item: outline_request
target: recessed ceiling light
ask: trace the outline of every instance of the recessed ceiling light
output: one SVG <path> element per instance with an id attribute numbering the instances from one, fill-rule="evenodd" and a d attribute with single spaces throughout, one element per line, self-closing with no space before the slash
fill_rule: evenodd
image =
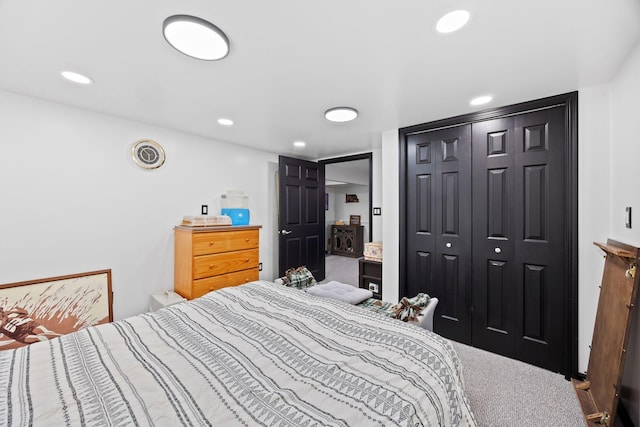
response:
<path id="1" fill-rule="evenodd" d="M 234 124 L 233 120 L 226 118 L 220 118 L 216 121 L 221 125 L 226 126 L 231 126 Z"/>
<path id="2" fill-rule="evenodd" d="M 92 80 L 88 77 L 81 74 L 69 71 L 65 71 L 61 72 L 61 74 L 64 78 L 70 81 L 81 84 L 88 84 L 92 83 Z"/>
<path id="3" fill-rule="evenodd" d="M 200 18 L 187 15 L 175 15 L 165 19 L 163 26 L 163 34 L 168 43 L 176 49 L 186 55 L 197 59 L 213 61 L 221 59 L 227 56 L 229 52 L 229 42 L 224 32 L 211 23 Z"/>
<path id="4" fill-rule="evenodd" d="M 302 148 L 306 146 L 306 143 L 303 141 L 296 141 L 292 144 L 296 147 Z"/>
<path id="5" fill-rule="evenodd" d="M 436 26 L 436 30 L 441 33 L 450 33 L 458 30 L 464 26 L 469 20 L 470 16 L 469 12 L 465 10 L 456 10 L 446 14 L 438 20 Z"/>
<path id="6" fill-rule="evenodd" d="M 325 112 L 325 118 L 330 121 L 337 122 L 345 122 L 353 120 L 358 117 L 358 112 L 356 109 L 349 107 L 335 107 L 330 109 Z"/>
<path id="7" fill-rule="evenodd" d="M 490 102 L 494 98 L 491 96 L 487 95 L 485 96 L 480 96 L 475 98 L 470 101 L 470 105 L 476 106 L 478 105 L 482 105 Z"/>

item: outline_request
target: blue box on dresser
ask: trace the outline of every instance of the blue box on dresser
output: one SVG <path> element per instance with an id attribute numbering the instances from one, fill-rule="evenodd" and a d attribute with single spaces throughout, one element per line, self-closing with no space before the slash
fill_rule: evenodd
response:
<path id="1" fill-rule="evenodd" d="M 248 225 L 250 221 L 250 214 L 249 209 L 243 208 L 221 208 L 221 214 L 229 216 L 231 219 L 232 225 Z"/>

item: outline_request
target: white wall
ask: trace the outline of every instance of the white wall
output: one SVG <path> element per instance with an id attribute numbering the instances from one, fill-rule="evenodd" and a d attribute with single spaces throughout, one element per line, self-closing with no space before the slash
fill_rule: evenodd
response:
<path id="1" fill-rule="evenodd" d="M 640 46 L 639 43 L 626 62 L 617 73 L 611 83 L 611 143 L 610 222 L 611 226 L 610 235 L 613 239 L 636 246 L 640 246 L 640 192 L 637 187 L 640 180 L 640 124 L 638 103 L 640 98 Z M 640 317 L 638 308 L 640 304 L 639 297 L 635 303 L 630 341 L 627 354 L 621 396 L 636 426 L 640 425 Z M 631 206 L 633 214 L 631 229 L 625 228 L 625 206 Z"/>
<path id="2" fill-rule="evenodd" d="M 383 248 L 383 293 L 382 297 L 384 301 L 394 302 L 399 301 L 399 227 L 399 162 L 398 129 L 393 129 L 382 133 L 381 167 L 382 207 L 382 218 L 383 230 L 382 234 Z"/>
<path id="3" fill-rule="evenodd" d="M 362 159 L 336 163 L 330 163 L 325 165 L 325 176 L 327 180 L 338 181 L 348 183 L 368 186 L 369 182 L 368 159 Z M 336 186 L 338 189 L 340 186 Z"/>
<path id="4" fill-rule="evenodd" d="M 372 152 L 372 185 L 373 183 L 372 191 L 372 208 L 378 207 L 382 207 L 383 199 L 382 176 L 383 172 L 382 165 L 382 150 L 376 150 Z M 372 215 L 372 242 L 383 241 L 383 220 L 384 212 L 381 208 L 381 215 Z"/>
<path id="5" fill-rule="evenodd" d="M 578 135 L 578 285 L 578 370 L 584 373 L 587 369 L 594 325 L 604 264 L 602 253 L 592 242 L 605 242 L 609 236 L 609 228 L 610 148 L 609 144 L 610 138 L 610 88 L 608 84 L 594 87 L 581 88 L 579 92 L 578 119 L 579 126 Z"/>
<path id="6" fill-rule="evenodd" d="M 276 274 L 277 243 L 274 225 L 275 198 L 273 174 L 277 168 L 277 155 L 170 130 L 7 93 L 0 91 L 0 148 L 0 284 L 111 268 L 114 296 L 114 318 L 119 319 L 145 311 L 151 293 L 173 288 L 173 228 L 186 215 L 200 214 L 200 205 L 208 204 L 210 213 L 219 212 L 219 196 L 228 190 L 244 190 L 249 197 L 252 224 L 262 224 L 260 254 L 264 267 L 261 278 L 273 278 Z M 154 171 L 140 169 L 131 159 L 131 148 L 134 142 L 143 138 L 154 139 L 165 148 L 167 159 L 165 165 Z"/>
<path id="7" fill-rule="evenodd" d="M 364 242 L 368 242 L 369 230 L 370 226 L 369 221 L 369 187 L 361 185 L 342 185 L 333 187 L 333 191 L 335 195 L 334 202 L 334 210 L 335 220 L 342 220 L 346 224 L 350 224 L 350 215 L 360 215 L 361 223 L 360 225 L 364 226 L 363 232 Z M 359 202 L 355 203 L 346 203 L 346 194 L 356 194 L 358 198 Z"/>
<path id="8" fill-rule="evenodd" d="M 357 193 L 361 202 L 359 204 L 350 204 L 354 206 L 359 205 L 358 209 L 362 209 L 362 213 L 358 212 L 354 212 L 351 214 L 360 214 L 365 227 L 365 241 L 368 241 L 369 231 L 369 226 L 368 221 L 369 215 L 367 210 L 369 205 L 368 200 L 368 190 L 363 190 L 345 191 L 343 186 L 338 185 L 325 188 L 329 196 L 329 210 L 325 212 L 325 222 L 327 230 L 327 236 L 330 236 L 330 226 L 337 220 L 343 219 L 348 225 L 349 216 L 343 217 L 337 216 L 336 207 L 336 202 L 344 201 L 344 193 Z M 371 150 L 372 158 L 372 168 L 371 172 L 372 176 L 372 207 L 382 207 L 383 200 L 382 169 L 382 150 Z M 383 227 L 384 209 L 381 214 L 373 216 L 372 225 L 372 241 L 383 241 Z M 333 171 L 330 179 L 347 182 L 354 182 L 358 181 L 368 186 L 368 175 L 352 175 L 338 176 Z M 343 168 L 335 168 L 342 173 Z M 364 195 L 366 198 L 366 204 L 363 199 Z M 328 167 L 332 166 L 332 163 L 325 166 Z M 364 153 L 351 153 L 354 155 Z"/>

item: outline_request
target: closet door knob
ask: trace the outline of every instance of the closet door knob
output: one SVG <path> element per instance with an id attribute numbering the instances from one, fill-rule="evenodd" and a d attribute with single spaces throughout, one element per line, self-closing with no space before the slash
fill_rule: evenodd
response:
<path id="1" fill-rule="evenodd" d="M 444 245 L 448 248 L 451 248 L 452 246 L 453 245 L 449 242 L 448 242 Z"/>
<path id="2" fill-rule="evenodd" d="M 500 247 L 496 247 L 494 250 L 494 252 L 499 254 L 499 253 L 503 252 L 502 251 Z"/>

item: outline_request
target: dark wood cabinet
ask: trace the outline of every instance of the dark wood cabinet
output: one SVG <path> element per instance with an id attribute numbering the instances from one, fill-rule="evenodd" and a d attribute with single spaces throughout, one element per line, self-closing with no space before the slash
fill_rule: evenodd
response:
<path id="1" fill-rule="evenodd" d="M 364 245 L 363 236 L 363 226 L 347 225 L 332 225 L 331 230 L 331 254 L 352 257 L 359 257 L 363 256 Z"/>
<path id="2" fill-rule="evenodd" d="M 359 262 L 359 287 L 373 291 L 373 297 L 377 299 L 382 299 L 382 262 L 369 260 L 360 257 Z"/>

